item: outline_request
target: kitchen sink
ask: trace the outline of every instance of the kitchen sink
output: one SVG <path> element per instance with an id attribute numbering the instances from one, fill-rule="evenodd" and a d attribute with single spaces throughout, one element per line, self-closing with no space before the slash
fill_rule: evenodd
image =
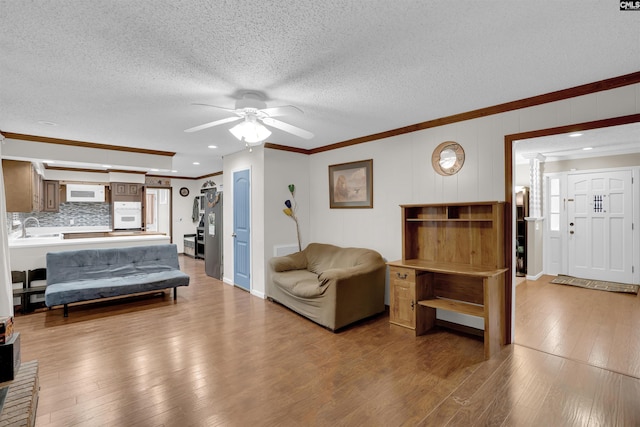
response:
<path id="1" fill-rule="evenodd" d="M 40 238 L 60 238 L 60 233 L 52 233 L 50 234 L 28 234 L 23 238 L 25 239 Z M 19 239 L 23 239 L 22 237 L 19 237 Z"/>

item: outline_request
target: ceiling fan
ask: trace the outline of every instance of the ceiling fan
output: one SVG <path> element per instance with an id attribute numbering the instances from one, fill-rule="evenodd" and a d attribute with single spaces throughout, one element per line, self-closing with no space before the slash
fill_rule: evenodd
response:
<path id="1" fill-rule="evenodd" d="M 313 138 L 314 134 L 308 131 L 273 118 L 290 114 L 298 114 L 303 113 L 301 109 L 291 105 L 267 108 L 262 93 L 251 91 L 242 92 L 242 98 L 236 101 L 235 109 L 231 109 L 212 105 L 196 103 L 192 105 L 201 105 L 220 109 L 234 114 L 235 116 L 222 119 L 207 123 L 187 129 L 183 132 L 191 133 L 216 126 L 241 120 L 244 120 L 229 130 L 236 138 L 248 145 L 258 145 L 272 133 L 264 125 L 272 127 L 305 139 Z"/>

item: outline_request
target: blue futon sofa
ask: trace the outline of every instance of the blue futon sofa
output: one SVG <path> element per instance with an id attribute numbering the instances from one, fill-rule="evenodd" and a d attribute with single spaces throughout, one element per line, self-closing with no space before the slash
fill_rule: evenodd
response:
<path id="1" fill-rule="evenodd" d="M 64 317 L 68 316 L 68 304 L 78 302 L 174 288 L 174 299 L 177 298 L 177 286 L 189 286 L 190 277 L 180 270 L 176 244 L 159 245 L 67 251 L 47 253 L 47 286 L 45 292 L 45 303 L 49 307 L 64 305 Z"/>

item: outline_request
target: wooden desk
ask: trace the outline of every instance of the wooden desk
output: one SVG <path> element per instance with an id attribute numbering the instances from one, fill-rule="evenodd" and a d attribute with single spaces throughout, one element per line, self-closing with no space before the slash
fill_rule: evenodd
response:
<path id="1" fill-rule="evenodd" d="M 505 274 L 509 269 L 489 270 L 464 264 L 433 262 L 416 259 L 394 261 L 387 264 L 390 266 L 390 322 L 413 330 L 420 336 L 437 324 L 436 309 L 441 309 L 483 318 L 484 322 L 484 331 L 480 332 L 484 339 L 484 355 L 487 360 L 506 343 L 505 329 L 504 298 Z"/>

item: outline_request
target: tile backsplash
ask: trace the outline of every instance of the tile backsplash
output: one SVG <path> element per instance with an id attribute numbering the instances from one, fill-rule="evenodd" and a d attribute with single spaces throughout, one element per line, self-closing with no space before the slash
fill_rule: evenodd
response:
<path id="1" fill-rule="evenodd" d="M 65 203 L 60 203 L 59 212 L 7 213 L 8 225 L 14 220 L 21 221 L 28 217 L 34 217 L 38 219 L 41 227 L 63 227 L 86 226 L 94 226 L 111 227 L 111 209 L 109 203 L 81 202 L 69 202 Z"/>

